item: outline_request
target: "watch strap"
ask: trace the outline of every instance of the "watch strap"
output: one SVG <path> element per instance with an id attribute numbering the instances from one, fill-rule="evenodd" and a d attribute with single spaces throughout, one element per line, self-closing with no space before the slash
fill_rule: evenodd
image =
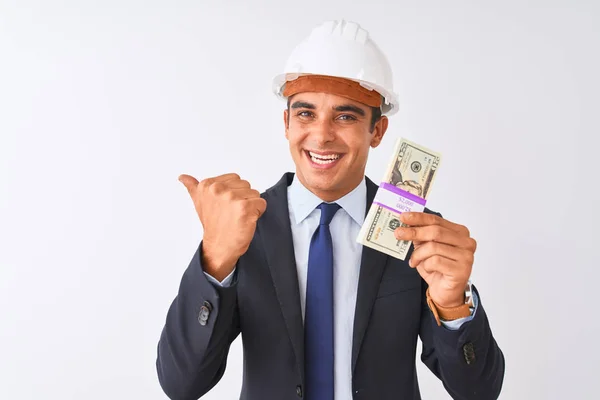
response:
<path id="1" fill-rule="evenodd" d="M 438 326 L 441 326 L 441 320 L 450 321 L 471 316 L 471 307 L 466 303 L 456 307 L 442 307 L 436 304 L 432 299 L 429 292 L 429 287 L 426 292 L 427 303 L 434 316 Z"/>

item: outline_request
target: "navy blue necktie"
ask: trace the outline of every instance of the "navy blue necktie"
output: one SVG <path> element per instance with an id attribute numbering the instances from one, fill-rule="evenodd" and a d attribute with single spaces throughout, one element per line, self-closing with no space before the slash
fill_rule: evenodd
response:
<path id="1" fill-rule="evenodd" d="M 312 237 L 309 252 L 305 312 L 305 391 L 307 400 L 334 400 L 334 338 L 333 315 L 333 248 L 329 224 L 340 207 L 337 203 L 322 203 L 317 207 L 321 209 L 321 217 L 319 225 Z"/>

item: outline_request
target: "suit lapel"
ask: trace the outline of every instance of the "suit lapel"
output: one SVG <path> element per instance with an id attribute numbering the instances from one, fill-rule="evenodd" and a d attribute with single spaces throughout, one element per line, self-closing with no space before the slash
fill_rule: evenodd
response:
<path id="1" fill-rule="evenodd" d="M 267 191 L 264 196 L 267 202 L 267 209 L 258 221 L 258 230 L 263 241 L 263 245 L 277 296 L 296 357 L 298 368 L 304 381 L 304 334 L 300 300 L 298 279 L 288 207 L 287 188 L 293 178 L 293 173 L 286 173 L 277 184 Z"/>
<path id="2" fill-rule="evenodd" d="M 352 351 L 352 372 L 354 370 L 363 339 L 367 328 L 371 312 L 379 287 L 388 257 L 386 254 L 367 247 L 363 246 L 359 278 L 354 324 Z M 366 216 L 375 196 L 378 186 L 372 182 L 369 178 L 365 178 L 367 182 L 367 201 L 365 214 Z"/>
<path id="3" fill-rule="evenodd" d="M 293 178 L 293 173 L 286 173 L 277 184 L 265 192 L 264 196 L 267 201 L 267 210 L 258 221 L 258 231 L 262 241 L 277 296 L 296 358 L 298 368 L 304 381 L 304 331 L 301 310 L 297 272 L 289 214 L 287 194 L 287 189 Z M 355 313 L 352 352 L 352 372 L 354 370 L 362 342 L 367 329 L 370 316 L 388 258 L 386 254 L 367 247 L 363 246 Z M 367 200 L 365 214 L 366 216 L 378 188 L 369 178 L 365 177 L 367 185 Z"/>

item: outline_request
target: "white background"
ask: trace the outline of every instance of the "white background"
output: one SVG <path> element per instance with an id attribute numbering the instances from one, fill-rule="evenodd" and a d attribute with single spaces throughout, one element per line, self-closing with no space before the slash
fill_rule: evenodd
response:
<path id="1" fill-rule="evenodd" d="M 291 49 L 321 21 L 341 17 L 361 23 L 385 52 L 392 64 L 401 105 L 381 146 L 371 153 L 367 174 L 376 181 L 382 176 L 395 139 L 401 135 L 443 153 L 444 160 L 427 205 L 469 228 L 479 243 L 473 277 L 508 365 L 502 399 L 597 399 L 598 347 L 598 259 L 597 165 L 600 97 L 600 7 L 597 1 L 355 1 L 222 1 L 0 1 L 0 399 L 165 399 L 155 375 L 156 346 L 168 307 L 177 291 L 179 281 L 201 238 L 201 227 L 184 187 L 176 179 L 181 172 L 202 178 L 234 171 L 263 191 L 293 167 L 283 132 L 282 103 L 271 94 L 271 78 L 281 70 Z M 205 399 L 233 399 L 239 396 L 242 362 L 240 339 L 232 345 L 226 376 Z M 438 380 L 418 362 L 423 399 L 449 399 Z"/>

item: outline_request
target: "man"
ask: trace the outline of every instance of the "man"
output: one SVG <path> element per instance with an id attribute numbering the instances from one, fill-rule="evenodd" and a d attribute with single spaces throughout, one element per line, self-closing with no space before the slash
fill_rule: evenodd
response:
<path id="1" fill-rule="evenodd" d="M 392 88 L 391 67 L 365 31 L 355 23 L 329 22 L 318 27 L 292 54 L 283 75 L 275 79 L 274 91 L 288 102 L 283 115 L 285 132 L 297 172 L 284 174 L 280 181 L 262 194 L 234 173 L 198 181 L 187 174 L 179 178 L 188 190 L 204 230 L 204 237 L 182 279 L 179 291 L 169 310 L 158 347 L 157 370 L 162 389 L 173 400 L 199 399 L 222 378 L 231 342 L 241 333 L 244 352 L 244 369 L 241 399 L 255 400 L 304 398 L 309 400 L 384 399 L 420 399 L 415 362 L 417 337 L 423 342 L 422 360 L 443 383 L 450 396 L 457 399 L 496 399 L 501 391 L 504 373 L 504 357 L 494 339 L 477 290 L 469 284 L 476 244 L 466 227 L 453 223 L 426 209 L 424 213 L 403 213 L 400 219 L 410 227 L 395 229 L 396 238 L 413 240 L 414 246 L 405 262 L 360 245 L 355 241 L 378 186 L 364 175 L 369 149 L 379 145 L 388 127 L 388 116 L 397 111 L 397 101 Z"/>

